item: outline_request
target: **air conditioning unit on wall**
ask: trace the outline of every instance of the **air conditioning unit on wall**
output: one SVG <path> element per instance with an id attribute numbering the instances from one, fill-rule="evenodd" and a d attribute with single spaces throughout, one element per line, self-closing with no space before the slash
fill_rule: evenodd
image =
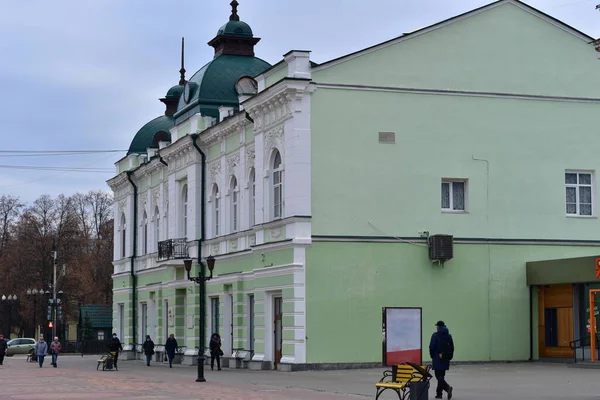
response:
<path id="1" fill-rule="evenodd" d="M 431 235 L 428 240 L 429 248 L 429 259 L 437 261 L 443 263 L 453 258 L 453 235 L 448 235 L 437 234 L 435 235 Z"/>

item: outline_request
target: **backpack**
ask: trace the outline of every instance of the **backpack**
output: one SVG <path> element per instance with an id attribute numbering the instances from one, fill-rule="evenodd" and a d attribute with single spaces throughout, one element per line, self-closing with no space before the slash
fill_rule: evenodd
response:
<path id="1" fill-rule="evenodd" d="M 443 337 L 439 334 L 440 346 L 440 353 L 442 354 L 442 358 L 441 359 L 445 361 L 449 361 L 453 359 L 454 350 L 454 346 L 453 341 L 450 335 Z"/>

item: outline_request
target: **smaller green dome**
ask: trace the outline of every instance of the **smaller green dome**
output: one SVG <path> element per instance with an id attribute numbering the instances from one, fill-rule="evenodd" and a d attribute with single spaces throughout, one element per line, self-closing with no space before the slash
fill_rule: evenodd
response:
<path id="1" fill-rule="evenodd" d="M 253 37 L 253 33 L 251 27 L 246 23 L 242 21 L 230 20 L 217 31 L 217 36 L 223 35 L 240 36 Z"/>
<path id="2" fill-rule="evenodd" d="M 141 154 L 145 154 L 148 148 L 158 148 L 158 142 L 162 140 L 170 141 L 171 137 L 170 134 L 170 130 L 174 125 L 174 118 L 170 116 L 160 116 L 145 124 L 138 132 L 137 132 L 133 140 L 127 153 L 128 155 L 134 153 Z"/>
<path id="3" fill-rule="evenodd" d="M 178 99 L 180 97 L 184 90 L 184 86 L 182 85 L 176 85 L 169 89 L 165 97 L 165 98 L 169 99 L 173 98 L 177 98 Z"/>

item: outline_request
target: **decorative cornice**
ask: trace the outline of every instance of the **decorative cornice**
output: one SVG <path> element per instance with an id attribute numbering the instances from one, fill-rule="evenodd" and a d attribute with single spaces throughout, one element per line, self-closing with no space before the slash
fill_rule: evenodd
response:
<path id="1" fill-rule="evenodd" d="M 246 113 L 242 111 L 226 119 L 220 123 L 203 131 L 199 136 L 198 139 L 203 145 L 208 146 L 223 140 L 228 136 L 242 130 L 246 126 L 252 124 L 246 117 Z"/>

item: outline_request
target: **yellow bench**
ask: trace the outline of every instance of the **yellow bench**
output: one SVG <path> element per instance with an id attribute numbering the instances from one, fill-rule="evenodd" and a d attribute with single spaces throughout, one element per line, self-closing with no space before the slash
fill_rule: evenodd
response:
<path id="1" fill-rule="evenodd" d="M 429 386 L 429 381 L 432 377 L 430 373 L 431 366 L 418 366 L 410 363 L 393 366 L 391 371 L 385 371 L 382 378 L 376 385 L 377 390 L 376 399 L 377 400 L 384 391 L 388 389 L 392 390 L 396 392 L 400 400 L 405 400 L 409 398 L 412 383 L 425 383 Z"/>

